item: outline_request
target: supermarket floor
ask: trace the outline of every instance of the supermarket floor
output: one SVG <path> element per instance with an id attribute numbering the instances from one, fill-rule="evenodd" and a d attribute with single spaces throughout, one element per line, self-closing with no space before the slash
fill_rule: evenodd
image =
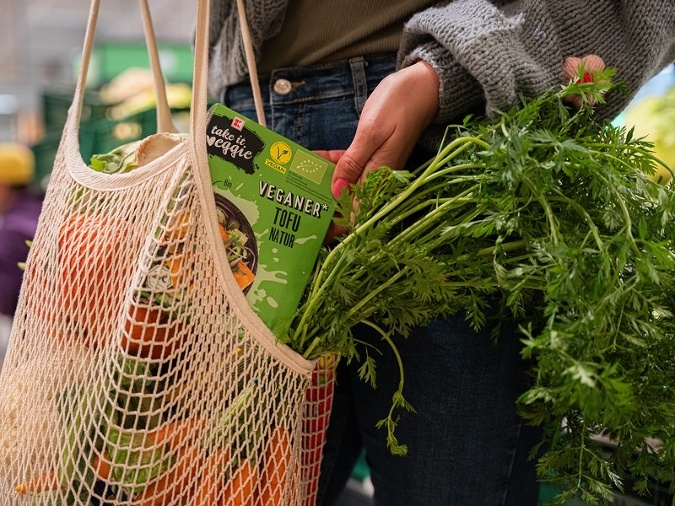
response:
<path id="1" fill-rule="evenodd" d="M 345 489 L 336 506 L 372 506 L 374 503 L 372 497 L 372 486 L 369 479 L 362 481 L 352 478 L 349 481 Z"/>

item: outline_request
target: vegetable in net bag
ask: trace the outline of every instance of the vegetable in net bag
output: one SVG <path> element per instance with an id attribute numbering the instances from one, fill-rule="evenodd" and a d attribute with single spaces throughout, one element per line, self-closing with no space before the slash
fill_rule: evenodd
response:
<path id="1" fill-rule="evenodd" d="M 93 0 L 79 79 L 48 188 L 39 225 L 26 265 L 25 277 L 7 356 L 0 378 L 0 397 L 7 401 L 0 412 L 0 425 L 5 439 L 0 448 L 0 494 L 2 504 L 63 504 L 208 505 L 239 497 L 243 504 L 303 504 L 306 469 L 302 456 L 302 420 L 314 362 L 279 344 L 250 308 L 231 273 L 219 234 L 205 150 L 207 33 L 208 1 L 199 1 L 192 117 L 189 136 L 176 135 L 158 107 L 159 133 L 150 146 L 161 147 L 139 159 L 133 171 L 97 171 L 83 163 L 78 142 L 82 97 L 98 12 L 99 0 Z M 146 2 L 141 0 L 151 57 L 154 43 Z"/>

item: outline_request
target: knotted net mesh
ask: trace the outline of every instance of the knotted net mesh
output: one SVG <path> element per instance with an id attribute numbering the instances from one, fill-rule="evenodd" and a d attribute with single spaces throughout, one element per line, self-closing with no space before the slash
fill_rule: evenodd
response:
<path id="1" fill-rule="evenodd" d="M 38 230 L 26 265 L 24 282 L 7 355 L 0 377 L 0 493 L 6 505 L 132 504 L 137 505 L 285 505 L 312 504 L 332 390 L 332 373 L 321 378 L 319 394 L 310 391 L 313 364 L 274 342 L 273 336 L 253 315 L 230 272 L 220 264 L 209 222 L 186 140 L 147 165 L 126 174 L 109 175 L 94 172 L 81 162 L 76 143 L 63 142 L 50 181 Z"/>

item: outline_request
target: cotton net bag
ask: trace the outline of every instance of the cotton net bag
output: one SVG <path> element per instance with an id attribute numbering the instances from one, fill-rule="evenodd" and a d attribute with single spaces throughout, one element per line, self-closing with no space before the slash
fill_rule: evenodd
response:
<path id="1" fill-rule="evenodd" d="M 181 136 L 173 133 L 146 0 L 140 2 L 157 91 L 158 133 L 135 171 L 112 175 L 93 171 L 82 161 L 78 139 L 84 89 L 100 2 L 92 0 L 79 78 L 49 184 L 39 225 L 26 265 L 25 276 L 6 359 L 0 375 L 0 502 L 4 505 L 267 505 L 305 505 L 314 503 L 319 462 L 332 391 L 332 372 L 318 374 L 315 365 L 281 344 L 252 311 L 231 272 L 219 233 L 206 155 L 206 76 L 208 45 L 208 0 L 199 0 L 190 134 Z M 320 383 L 321 389 L 310 389 L 313 381 Z"/>

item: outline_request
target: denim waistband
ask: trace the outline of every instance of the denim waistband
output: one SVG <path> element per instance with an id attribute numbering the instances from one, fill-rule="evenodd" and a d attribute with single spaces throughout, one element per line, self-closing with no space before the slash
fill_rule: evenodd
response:
<path id="1" fill-rule="evenodd" d="M 358 109 L 362 108 L 369 93 L 382 79 L 395 70 L 396 56 L 393 52 L 356 57 L 331 63 L 275 69 L 269 74 L 259 77 L 263 105 L 273 105 L 295 104 L 304 102 L 354 96 Z M 225 88 L 220 98 L 225 105 L 236 110 L 253 108 L 252 88 L 248 82 Z"/>

